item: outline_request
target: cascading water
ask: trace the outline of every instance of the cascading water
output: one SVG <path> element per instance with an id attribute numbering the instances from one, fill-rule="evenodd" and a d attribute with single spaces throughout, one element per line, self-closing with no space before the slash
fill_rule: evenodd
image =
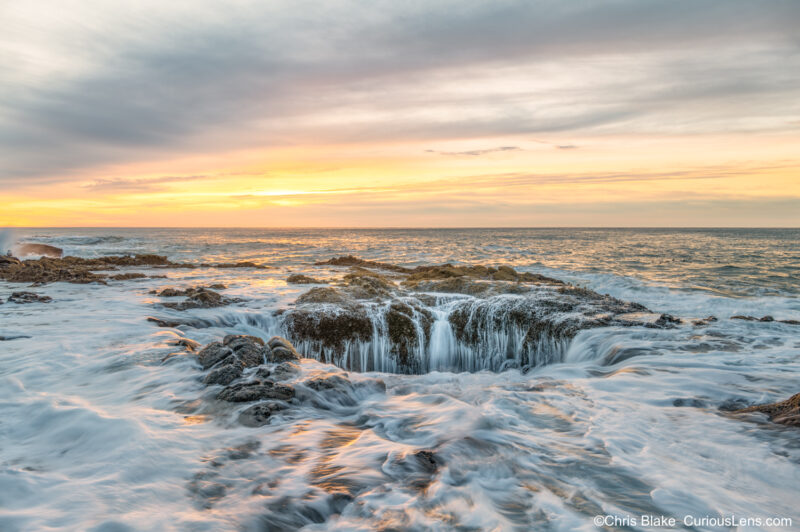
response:
<path id="1" fill-rule="evenodd" d="M 435 318 L 431 330 L 431 338 L 428 347 L 428 371 L 447 371 L 455 365 L 454 356 L 456 352 L 456 346 L 457 342 L 449 320 L 449 312 L 444 309 L 434 309 L 432 312 Z"/>
<path id="2" fill-rule="evenodd" d="M 526 322 L 520 318 L 520 307 L 527 304 L 524 298 L 504 297 L 491 301 L 461 298 L 436 298 L 434 306 L 423 306 L 416 300 L 407 314 L 394 314 L 396 302 L 369 304 L 363 318 L 367 323 L 364 334 L 356 335 L 342 330 L 343 339 L 334 343 L 309 334 L 308 329 L 302 335 L 283 312 L 267 315 L 251 313 L 227 313 L 217 318 L 194 321 L 195 326 L 221 326 L 263 336 L 281 335 L 289 339 L 305 356 L 336 365 L 348 370 L 361 372 L 374 371 L 394 373 L 427 373 L 433 371 L 468 372 L 487 371 L 502 371 L 506 369 L 539 366 L 561 361 L 567 350 L 573 334 L 560 328 L 557 320 L 545 322 Z M 344 315 L 344 310 L 321 307 L 316 311 L 328 318 Z M 317 328 L 340 326 L 334 320 L 334 325 L 319 324 Z M 400 331 L 396 323 L 398 315 L 402 319 Z M 531 334 L 534 327 L 538 334 Z M 309 332 L 318 333 L 318 328 Z"/>

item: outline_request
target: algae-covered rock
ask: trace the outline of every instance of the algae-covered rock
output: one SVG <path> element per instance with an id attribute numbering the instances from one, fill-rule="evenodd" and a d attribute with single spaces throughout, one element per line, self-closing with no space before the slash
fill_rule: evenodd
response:
<path id="1" fill-rule="evenodd" d="M 433 318 L 430 312 L 418 305 L 416 309 L 406 302 L 400 301 L 393 301 L 386 312 L 385 317 L 388 338 L 390 343 L 390 351 L 396 358 L 400 366 L 412 370 L 418 370 L 420 361 L 413 358 L 413 354 L 419 352 L 424 349 L 430 336 Z"/>
<path id="2" fill-rule="evenodd" d="M 36 303 L 44 303 L 53 301 L 51 297 L 39 295 L 33 292 L 23 291 L 13 292 L 8 299 L 9 303 L 23 304 Z"/>
<path id="3" fill-rule="evenodd" d="M 245 402 L 268 399 L 285 401 L 291 399 L 294 395 L 294 388 L 276 383 L 268 380 L 255 380 L 229 385 L 217 394 L 217 399 L 230 402 Z"/>
<path id="4" fill-rule="evenodd" d="M 315 265 L 353 266 L 368 268 L 374 268 L 405 273 L 411 272 L 413 270 L 399 266 L 391 264 L 366 260 L 350 255 L 330 259 L 326 261 L 320 261 L 315 263 Z"/>
<path id="5" fill-rule="evenodd" d="M 316 279 L 306 275 L 300 274 L 294 274 L 287 277 L 286 282 L 292 284 L 327 284 L 327 281 Z"/>
<path id="6" fill-rule="evenodd" d="M 771 421 L 789 426 L 800 427 L 800 392 L 784 401 L 773 403 L 754 406 L 734 411 L 734 413 L 747 413 L 758 412 L 766 414 Z"/>

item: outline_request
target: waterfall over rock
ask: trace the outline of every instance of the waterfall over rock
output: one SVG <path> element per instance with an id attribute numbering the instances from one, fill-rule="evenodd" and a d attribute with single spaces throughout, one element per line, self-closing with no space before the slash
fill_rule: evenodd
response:
<path id="1" fill-rule="evenodd" d="M 472 372 L 485 370 L 500 371 L 511 368 L 525 369 L 562 361 L 572 339 L 580 330 L 608 326 L 669 327 L 673 325 L 636 303 L 627 302 L 535 274 L 521 274 L 506 266 L 497 269 L 480 266 L 458 267 L 448 265 L 382 273 L 361 264 L 350 270 L 335 286 L 314 287 L 298 297 L 294 305 L 265 316 L 228 314 L 220 318 L 220 325 L 235 326 L 240 323 L 263 330 L 266 335 L 284 335 L 306 356 L 350 370 L 419 374 L 433 371 Z M 387 265 L 376 263 L 376 269 Z"/>

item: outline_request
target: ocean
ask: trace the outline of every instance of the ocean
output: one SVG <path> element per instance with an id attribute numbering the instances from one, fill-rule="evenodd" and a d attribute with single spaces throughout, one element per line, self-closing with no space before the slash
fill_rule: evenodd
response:
<path id="1" fill-rule="evenodd" d="M 797 429 L 772 423 L 757 415 L 731 415 L 730 408 L 783 400 L 800 391 L 800 310 L 800 229 L 232 229 L 36 228 L 6 232 L 6 245 L 23 242 L 54 245 L 79 258 L 152 253 L 194 265 L 247 261 L 265 268 L 127 268 L 123 271 L 165 276 L 95 284 L 54 283 L 35 287 L 0 281 L 0 301 L 22 289 L 53 298 L 51 302 L 0 307 L 0 373 L 0 530 L 596 530 L 596 516 L 616 516 L 606 530 L 659 529 L 641 524 L 643 515 L 676 518 L 678 530 L 731 530 L 737 527 L 692 525 L 686 518 L 752 517 L 762 524 L 738 530 L 785 530 L 763 524 L 774 516 L 800 522 L 795 488 L 800 484 L 800 446 Z M 179 338 L 207 344 L 230 334 L 288 337 L 286 320 L 299 296 L 326 285 L 286 283 L 288 275 L 303 274 L 335 284 L 348 268 L 313 263 L 345 255 L 411 268 L 434 264 L 510 266 L 517 271 L 543 275 L 681 320 L 672 327 L 629 326 L 618 321 L 544 336 L 531 348 L 509 306 L 532 296 L 510 293 L 493 296 L 496 306 L 481 307 L 489 324 L 469 346 L 452 328 L 451 315 L 484 296 L 430 292 L 415 298 L 383 295 L 362 303 L 374 325 L 372 335 L 327 350 L 312 341 L 289 337 L 304 356 L 291 406 L 260 427 L 247 427 L 235 421 L 244 406 L 216 401 L 194 356 L 174 347 Z M 170 309 L 153 290 L 221 283 L 231 304 L 213 308 Z M 414 307 L 411 318 L 420 341 L 401 364 L 384 328 L 391 303 L 397 299 Z M 301 380 L 343 374 L 353 385 L 345 390 L 310 390 Z M 175 327 L 157 327 L 148 317 L 174 322 Z"/>

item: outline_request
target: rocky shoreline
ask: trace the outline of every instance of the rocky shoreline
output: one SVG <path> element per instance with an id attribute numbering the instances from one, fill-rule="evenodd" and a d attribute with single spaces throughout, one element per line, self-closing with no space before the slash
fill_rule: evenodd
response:
<path id="1" fill-rule="evenodd" d="M 0 256 L 0 280 L 17 283 L 31 283 L 35 285 L 41 285 L 56 282 L 64 282 L 81 284 L 94 283 L 107 284 L 107 280 L 127 280 L 145 277 L 143 274 L 129 273 L 114 275 L 94 273 L 100 271 L 113 271 L 121 267 L 176 268 L 241 268 L 266 269 L 266 266 L 248 262 L 220 263 L 180 263 L 171 261 L 165 256 L 146 254 L 107 256 L 90 259 L 70 256 L 61 258 L 45 257 L 37 259 L 23 260 L 10 256 Z"/>
<path id="2" fill-rule="evenodd" d="M 446 264 L 409 268 L 345 255 L 314 264 L 343 271 L 339 277 L 322 279 L 306 274 L 291 274 L 285 282 L 310 286 L 291 306 L 272 312 L 278 328 L 286 338 L 275 337 L 267 343 L 255 336 L 231 336 L 207 346 L 196 355 L 206 372 L 205 384 L 226 386 L 217 398 L 226 401 L 270 400 L 242 417 L 250 424 L 265 422 L 295 396 L 292 388 L 277 382 L 297 373 L 298 350 L 313 354 L 316 360 L 348 370 L 416 374 L 441 369 L 464 371 L 526 369 L 559 361 L 572 339 L 582 330 L 603 327 L 675 328 L 688 321 L 695 327 L 704 327 L 718 320 L 714 317 L 686 320 L 651 311 L 640 304 L 614 298 L 546 276 L 517 271 L 508 266 L 458 265 Z M 54 282 L 101 283 L 165 276 L 137 272 L 103 273 L 123 267 L 156 268 L 267 268 L 250 262 L 186 264 L 174 262 L 160 255 L 129 255 L 88 259 L 73 257 L 22 260 L 8 256 L 0 256 L 0 281 L 41 285 Z M 219 294 L 226 286 L 217 285 L 159 289 L 150 293 L 161 298 L 160 306 L 176 311 L 227 306 L 242 300 Z M 798 426 L 798 395 L 780 403 L 754 406 L 732 412 L 739 414 L 761 412 L 777 423 Z M 6 302 L 19 304 L 48 303 L 52 298 L 31 292 L 13 292 Z M 193 323 L 189 320 L 149 317 L 157 326 L 173 328 Z M 794 321 L 736 315 L 732 319 L 763 323 L 798 324 Z M 451 359 L 436 367 L 429 354 L 444 349 L 451 350 Z M 309 385 L 330 389 L 352 386 L 343 376 L 329 382 Z"/>

